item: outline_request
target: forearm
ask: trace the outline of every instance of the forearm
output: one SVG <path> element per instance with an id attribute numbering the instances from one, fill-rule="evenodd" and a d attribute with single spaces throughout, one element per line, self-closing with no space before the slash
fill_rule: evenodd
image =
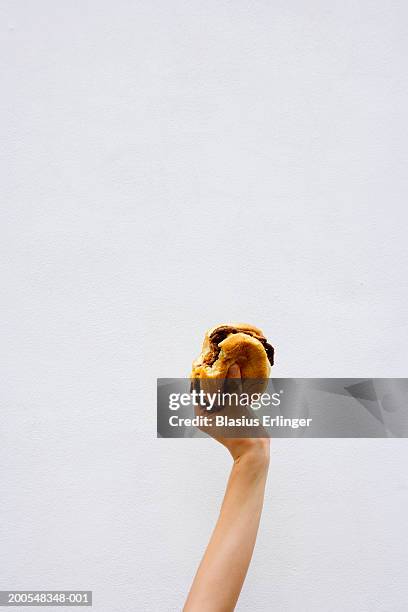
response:
<path id="1" fill-rule="evenodd" d="M 255 445 L 254 448 L 235 458 L 218 520 L 196 575 L 184 609 L 185 612 L 229 612 L 233 610 L 242 587 L 253 552 L 262 509 L 269 462 L 268 445 Z"/>

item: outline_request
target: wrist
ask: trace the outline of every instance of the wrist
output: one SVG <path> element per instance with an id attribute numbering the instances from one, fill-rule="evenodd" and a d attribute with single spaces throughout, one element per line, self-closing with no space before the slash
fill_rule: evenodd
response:
<path id="1" fill-rule="evenodd" d="M 267 470 L 269 465 L 270 455 L 270 439 L 260 439 L 251 439 L 243 440 L 241 445 L 239 447 L 235 456 L 233 455 L 235 465 L 239 463 L 259 470 Z"/>

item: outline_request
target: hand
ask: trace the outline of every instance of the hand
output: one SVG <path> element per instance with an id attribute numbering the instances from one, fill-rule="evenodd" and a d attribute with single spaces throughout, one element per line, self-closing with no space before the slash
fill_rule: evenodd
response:
<path id="1" fill-rule="evenodd" d="M 269 456 L 270 440 L 265 433 L 265 437 L 246 438 L 236 437 L 237 438 L 222 436 L 223 428 L 211 424 L 199 428 L 215 439 L 228 449 L 235 462 L 240 461 L 243 457 L 267 466 L 269 462 Z M 241 370 L 237 364 L 232 364 L 228 370 L 227 377 L 229 379 L 228 388 L 228 393 L 236 392 L 238 396 L 242 393 Z M 223 412 L 226 416 L 239 417 L 243 416 L 254 417 L 249 408 L 238 405 L 223 407 Z M 207 416 L 210 420 L 214 418 L 214 414 L 208 412 L 204 409 L 197 407 L 195 413 L 199 415 Z M 220 389 L 217 380 L 208 381 L 209 386 L 208 390 L 214 393 Z M 236 428 L 237 436 L 242 435 L 242 425 Z M 260 425 L 257 429 L 258 434 L 265 431 Z"/>

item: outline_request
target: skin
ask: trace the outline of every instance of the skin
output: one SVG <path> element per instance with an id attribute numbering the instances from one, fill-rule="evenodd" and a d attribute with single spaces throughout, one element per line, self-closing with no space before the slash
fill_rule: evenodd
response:
<path id="1" fill-rule="evenodd" d="M 183 610 L 185 612 L 230 612 L 234 610 L 250 563 L 256 539 L 263 505 L 265 487 L 269 464 L 269 438 L 237 439 L 216 437 L 217 441 L 224 445 L 232 456 L 233 463 L 219 517 L 194 579 Z M 238 365 L 232 365 L 228 373 L 228 378 L 241 379 L 241 373 Z"/>

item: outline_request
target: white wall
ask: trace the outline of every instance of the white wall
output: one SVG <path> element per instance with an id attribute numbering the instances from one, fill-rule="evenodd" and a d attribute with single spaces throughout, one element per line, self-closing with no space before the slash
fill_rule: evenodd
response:
<path id="1" fill-rule="evenodd" d="M 9 0 L 1 3 L 2 127 L 1 151 L 7 165 L 3 176 L 2 271 L 2 384 L 0 589 L 93 589 L 95 612 L 179 611 L 217 513 L 230 463 L 223 449 L 210 440 L 155 440 L 155 377 L 186 375 L 207 326 L 226 320 L 248 320 L 262 327 L 278 350 L 275 376 L 406 376 L 407 348 L 407 152 L 406 2 L 352 1 L 123 1 L 91 0 L 66 2 Z M 274 443 L 265 509 L 255 555 L 238 609 L 253 612 L 402 612 L 407 609 L 408 489 L 406 440 L 279 440 Z"/>

